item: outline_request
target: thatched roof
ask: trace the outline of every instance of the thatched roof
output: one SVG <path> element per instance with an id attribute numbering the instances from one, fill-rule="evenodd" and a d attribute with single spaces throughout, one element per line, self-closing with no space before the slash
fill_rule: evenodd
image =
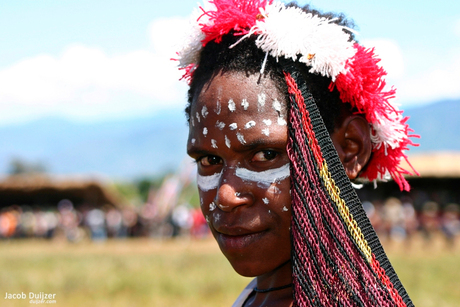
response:
<path id="1" fill-rule="evenodd" d="M 413 167 L 419 172 L 421 177 L 455 178 L 460 178 L 460 152 L 438 152 L 436 153 L 426 153 L 413 155 L 409 156 L 409 160 Z M 410 169 L 406 162 L 404 162 L 403 167 L 406 169 Z"/>
<path id="2" fill-rule="evenodd" d="M 64 199 L 69 199 L 76 205 L 86 205 L 94 207 L 111 206 L 120 206 L 120 198 L 115 191 L 110 190 L 108 187 L 99 181 L 91 179 L 73 178 L 65 178 L 51 177 L 43 175 L 14 175 L 3 178 L 0 182 L 0 207 L 12 205 L 20 205 L 55 206 L 60 201 Z"/>

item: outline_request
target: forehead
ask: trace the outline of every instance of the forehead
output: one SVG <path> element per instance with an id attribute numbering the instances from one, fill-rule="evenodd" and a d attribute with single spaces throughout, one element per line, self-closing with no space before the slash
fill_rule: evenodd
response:
<path id="1" fill-rule="evenodd" d="M 210 114 L 212 118 L 219 117 L 223 119 L 241 122 L 248 119 L 258 120 L 262 120 L 269 117 L 285 117 L 286 109 L 285 97 L 279 91 L 272 80 L 265 77 L 261 78 L 257 75 L 246 76 L 242 73 L 228 73 L 218 75 L 211 79 L 208 83 L 204 85 L 199 95 L 194 100 L 191 106 L 191 126 L 200 126 L 201 120 L 206 119 Z"/>

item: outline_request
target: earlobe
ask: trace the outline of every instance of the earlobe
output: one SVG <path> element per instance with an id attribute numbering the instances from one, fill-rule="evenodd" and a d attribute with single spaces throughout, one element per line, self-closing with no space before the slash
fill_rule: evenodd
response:
<path id="1" fill-rule="evenodd" d="M 333 142 L 339 155 L 341 161 L 349 178 L 352 180 L 358 177 L 359 174 L 368 163 L 371 155 L 372 149 L 369 125 L 367 121 L 362 117 L 358 115 L 352 115 L 345 118 L 337 128 L 334 131 L 331 136 Z"/>

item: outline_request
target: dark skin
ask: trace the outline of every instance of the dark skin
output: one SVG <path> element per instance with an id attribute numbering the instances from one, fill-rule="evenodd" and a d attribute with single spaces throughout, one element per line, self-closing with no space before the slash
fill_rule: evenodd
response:
<path id="1" fill-rule="evenodd" d="M 290 179 L 280 175 L 290 162 L 286 152 L 287 138 L 287 126 L 283 120 L 287 120 L 285 96 L 277 90 L 270 78 L 261 78 L 257 75 L 247 76 L 241 73 L 230 72 L 223 74 L 218 74 L 205 84 L 192 103 L 189 136 L 187 148 L 189 155 L 197 161 L 199 181 L 207 183 L 199 186 L 202 211 L 220 248 L 235 270 L 241 275 L 257 277 L 257 288 L 262 289 L 284 286 L 292 282 L 290 230 L 291 214 Z M 331 136 L 349 178 L 354 179 L 370 159 L 371 147 L 368 124 L 362 117 L 346 113 L 341 119 Z M 292 306 L 292 287 L 286 289 L 263 293 L 253 293 L 246 302 L 244 306 Z"/>

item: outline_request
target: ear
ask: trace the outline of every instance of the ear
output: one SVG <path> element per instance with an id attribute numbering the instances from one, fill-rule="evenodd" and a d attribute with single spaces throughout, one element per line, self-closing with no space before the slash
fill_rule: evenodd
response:
<path id="1" fill-rule="evenodd" d="M 368 164 L 371 155 L 372 148 L 369 125 L 365 119 L 358 115 L 351 115 L 346 117 L 336 128 L 332 134 L 331 137 L 337 151 L 340 159 L 350 180 L 357 178 L 362 169 Z"/>

